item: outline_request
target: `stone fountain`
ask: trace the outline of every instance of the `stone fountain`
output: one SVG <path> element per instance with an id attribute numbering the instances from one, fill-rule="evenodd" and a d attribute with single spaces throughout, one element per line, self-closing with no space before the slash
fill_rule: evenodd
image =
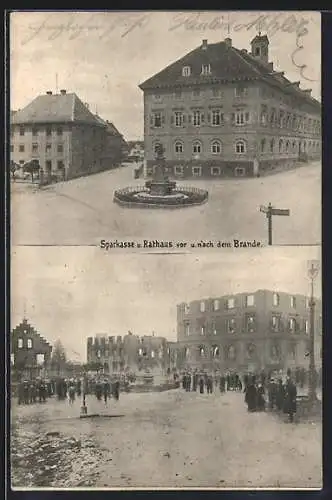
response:
<path id="1" fill-rule="evenodd" d="M 153 176 L 151 180 L 146 181 L 144 187 L 137 186 L 133 187 L 128 187 L 115 191 L 114 196 L 114 202 L 122 206 L 130 208 L 178 208 L 199 205 L 207 201 L 208 197 L 208 192 L 202 189 L 190 187 L 177 187 L 176 182 L 169 179 L 165 171 L 165 160 L 163 147 L 160 144 L 156 151 L 156 163 L 154 167 Z"/>

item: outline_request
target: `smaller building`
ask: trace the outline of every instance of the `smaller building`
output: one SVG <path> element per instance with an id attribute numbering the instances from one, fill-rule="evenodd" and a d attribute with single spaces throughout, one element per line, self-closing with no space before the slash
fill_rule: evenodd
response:
<path id="1" fill-rule="evenodd" d="M 44 338 L 28 323 L 27 319 L 24 318 L 21 323 L 12 330 L 11 335 L 11 364 L 13 379 L 19 380 L 23 378 L 32 379 L 45 374 L 50 361 L 52 351 L 52 347 L 45 338 Z"/>
<path id="2" fill-rule="evenodd" d="M 98 364 L 103 371 L 107 373 L 115 373 L 128 371 L 155 370 L 164 372 L 167 368 L 167 343 L 166 338 L 152 335 L 148 336 L 139 336 L 129 333 L 124 336 L 108 336 L 105 334 L 98 334 L 94 337 L 87 338 L 87 360 L 88 364 Z"/>
<path id="3" fill-rule="evenodd" d="M 11 162 L 23 167 L 33 161 L 38 163 L 41 171 L 47 181 L 64 180 L 94 173 L 104 170 L 113 168 L 121 163 L 123 156 L 123 150 L 125 143 L 123 137 L 112 123 L 104 120 L 91 112 L 88 105 L 83 103 L 75 93 L 69 93 L 64 89 L 58 94 L 54 94 L 50 91 L 38 96 L 24 108 L 11 114 Z"/>

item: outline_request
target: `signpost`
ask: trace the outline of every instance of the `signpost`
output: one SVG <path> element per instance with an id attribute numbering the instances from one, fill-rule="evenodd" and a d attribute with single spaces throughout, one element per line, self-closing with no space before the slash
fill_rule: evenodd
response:
<path id="1" fill-rule="evenodd" d="M 271 202 L 267 207 L 263 205 L 260 206 L 260 212 L 265 213 L 268 221 L 268 245 L 272 245 L 272 217 L 277 215 L 278 216 L 290 216 L 290 210 L 288 209 L 280 209 L 272 207 Z"/>

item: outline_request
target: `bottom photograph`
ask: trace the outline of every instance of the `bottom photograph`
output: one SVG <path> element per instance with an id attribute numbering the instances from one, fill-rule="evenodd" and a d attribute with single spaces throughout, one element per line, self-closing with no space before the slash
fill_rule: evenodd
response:
<path id="1" fill-rule="evenodd" d="M 320 247 L 277 248 L 186 254 L 103 254 L 99 248 L 53 248 L 19 247 L 12 250 L 10 355 L 11 363 L 10 467 L 12 489 L 266 489 L 322 489 L 322 312 Z"/>

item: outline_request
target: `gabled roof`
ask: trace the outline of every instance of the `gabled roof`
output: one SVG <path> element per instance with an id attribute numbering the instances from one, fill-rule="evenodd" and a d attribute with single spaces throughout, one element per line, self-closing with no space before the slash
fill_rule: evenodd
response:
<path id="1" fill-rule="evenodd" d="M 187 54 L 138 86 L 142 91 L 171 87 L 196 85 L 226 82 L 230 82 L 254 80 L 262 80 L 271 85 L 279 87 L 283 91 L 296 95 L 301 99 L 320 108 L 320 104 L 317 100 L 305 93 L 277 71 L 272 71 L 270 65 L 264 63 L 244 50 L 240 50 L 231 46 L 230 40 L 211 44 L 202 45 Z M 210 65 L 211 71 L 210 75 L 201 75 L 202 65 Z M 182 68 L 188 65 L 191 69 L 191 76 L 182 76 Z M 265 39 L 266 35 L 259 37 L 260 40 Z"/>
<path id="2" fill-rule="evenodd" d="M 98 114 L 94 115 L 97 121 L 107 129 L 107 131 L 110 135 L 117 136 L 123 139 L 124 143 L 125 142 L 123 136 L 118 130 L 113 123 L 107 120 L 102 119 Z"/>
<path id="3" fill-rule="evenodd" d="M 26 318 L 24 318 L 21 323 L 14 328 L 11 333 L 14 334 L 19 333 L 17 334 L 24 335 L 26 330 L 28 332 L 26 333 L 30 336 L 38 337 L 39 340 L 42 345 L 46 347 L 51 347 L 49 343 L 43 336 L 39 334 L 33 326 L 29 323 L 28 322 Z"/>
<path id="4" fill-rule="evenodd" d="M 12 124 L 41 123 L 87 123 L 93 125 L 97 125 L 99 124 L 94 115 L 82 101 L 78 97 L 75 93 L 65 93 L 67 94 L 41 95 L 37 97 L 23 109 L 16 112 L 12 119 Z"/>

